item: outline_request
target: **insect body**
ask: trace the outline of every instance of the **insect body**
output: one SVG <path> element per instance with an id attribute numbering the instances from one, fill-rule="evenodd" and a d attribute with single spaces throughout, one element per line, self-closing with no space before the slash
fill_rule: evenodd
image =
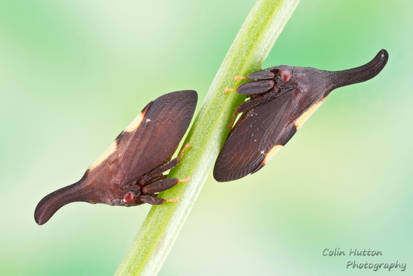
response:
<path id="1" fill-rule="evenodd" d="M 82 201 L 92 203 L 103 203 L 111 205 L 130 206 L 146 203 L 156 205 L 164 203 L 165 199 L 157 197 L 157 193 L 170 188 L 177 184 L 180 180 L 166 178 L 163 172 L 177 165 L 182 155 L 177 158 L 170 160 L 191 121 L 197 102 L 197 93 L 191 90 L 174 92 L 166 94 L 149 103 L 127 128 L 122 132 L 100 158 L 90 166 L 78 182 L 53 192 L 42 199 L 37 206 L 35 212 L 35 221 L 39 224 L 44 224 L 62 206 L 75 201 Z"/>
<path id="2" fill-rule="evenodd" d="M 381 50 L 369 63 L 356 68 L 340 71 L 326 71 L 308 67 L 298 67 L 282 65 L 251 73 L 246 77 L 237 77 L 253 80 L 238 87 L 237 92 L 249 96 L 250 99 L 238 107 L 234 115 L 234 123 L 237 113 L 243 113 L 231 131 L 219 155 L 214 168 L 214 176 L 217 181 L 229 181 L 241 178 L 248 174 L 257 172 L 266 164 L 273 154 L 286 144 L 295 133 L 311 115 L 323 102 L 332 90 L 339 87 L 369 80 L 378 74 L 388 61 L 388 54 L 386 50 Z"/>

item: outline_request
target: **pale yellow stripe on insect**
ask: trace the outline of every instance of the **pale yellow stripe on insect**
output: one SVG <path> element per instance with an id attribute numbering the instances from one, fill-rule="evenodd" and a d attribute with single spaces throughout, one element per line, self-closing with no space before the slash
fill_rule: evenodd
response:
<path id="1" fill-rule="evenodd" d="M 268 161 L 284 146 L 282 145 L 276 145 L 266 154 L 264 159 L 263 162 L 264 165 L 267 164 Z"/>
<path id="2" fill-rule="evenodd" d="M 135 118 L 127 127 L 124 131 L 128 132 L 132 132 L 136 130 L 140 125 L 144 118 L 146 112 L 140 112 Z"/>
<path id="3" fill-rule="evenodd" d="M 105 151 L 90 167 L 89 166 L 90 170 L 92 170 L 97 167 L 102 163 L 117 150 L 117 143 L 115 140 Z"/>
<path id="4" fill-rule="evenodd" d="M 117 141 L 114 141 L 106 150 L 90 167 L 90 169 L 93 169 L 97 167 L 105 161 L 113 153 L 117 150 Z M 146 112 L 145 110 L 144 112 L 140 112 L 134 119 L 127 127 L 124 131 L 127 132 L 132 132 L 136 130 L 139 127 L 143 120 Z"/>
<path id="5" fill-rule="evenodd" d="M 308 119 L 321 105 L 324 102 L 325 98 L 322 98 L 321 100 L 314 104 L 310 107 L 296 120 L 294 124 L 297 130 L 298 129 L 308 120 Z"/>

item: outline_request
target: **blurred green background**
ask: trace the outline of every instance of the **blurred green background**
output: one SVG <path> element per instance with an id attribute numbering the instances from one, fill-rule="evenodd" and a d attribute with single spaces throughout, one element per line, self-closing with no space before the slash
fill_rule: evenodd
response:
<path id="1" fill-rule="evenodd" d="M 2 130 L 1 141 L 1 178 L 0 275 L 112 275 L 145 217 L 149 207 L 126 208 L 76 203 L 63 208 L 42 228 L 34 223 L 33 214 L 37 202 L 47 193 L 78 180 L 91 162 L 96 159 L 147 102 L 167 92 L 182 89 L 197 89 L 202 100 L 225 54 L 254 1 L 192 1 L 188 0 L 168 1 L 53 1 L 1 1 L 0 6 L 0 81 Z M 372 58 L 383 47 L 390 52 L 389 64 L 378 77 L 368 82 L 339 89 L 333 93 L 319 110 L 281 152 L 259 173 L 234 182 L 218 183 L 210 178 L 159 275 L 373 275 L 389 273 L 345 269 L 347 260 L 408 263 L 405 275 L 411 274 L 413 262 L 412 239 L 413 222 L 412 207 L 413 100 L 412 85 L 413 1 L 302 0 L 265 63 L 266 67 L 281 64 L 309 66 L 332 70 L 358 66 Z M 384 256 L 374 258 L 322 257 L 322 249 L 338 247 L 345 250 L 353 248 L 370 248 L 383 251 Z"/>

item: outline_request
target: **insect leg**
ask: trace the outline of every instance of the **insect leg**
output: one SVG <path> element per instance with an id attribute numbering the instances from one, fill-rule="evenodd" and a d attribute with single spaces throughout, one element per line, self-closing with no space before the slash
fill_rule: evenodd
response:
<path id="1" fill-rule="evenodd" d="M 188 178 L 180 179 L 175 178 L 167 179 L 167 178 L 159 180 L 143 187 L 141 191 L 145 194 L 139 196 L 138 198 L 141 202 L 146 203 L 153 205 L 158 205 L 167 202 L 177 202 L 178 198 L 169 199 L 167 200 L 159 198 L 157 196 L 155 193 L 161 192 L 171 188 L 177 184 L 179 183 L 186 182 L 190 181 L 190 177 L 186 177 Z"/>
<path id="2" fill-rule="evenodd" d="M 181 151 L 178 157 L 179 162 L 183 157 L 185 152 L 185 151 L 191 148 L 192 147 L 188 142 Z"/>
<path id="3" fill-rule="evenodd" d="M 242 79 L 261 80 L 265 80 L 274 79 L 276 75 L 275 74 L 275 73 L 270 70 L 264 69 L 265 70 L 261 70 L 250 73 L 248 76 L 235 76 L 234 79 L 236 81 L 242 80 Z"/>
<path id="4" fill-rule="evenodd" d="M 247 77 L 245 76 L 235 76 L 234 79 L 235 81 L 244 80 L 242 79 L 247 79 Z"/>
<path id="5" fill-rule="evenodd" d="M 146 203 L 152 205 L 158 205 L 162 204 L 167 201 L 166 200 L 161 198 L 155 197 L 157 196 L 147 195 L 142 195 L 138 198 L 141 202 Z"/>
<path id="6" fill-rule="evenodd" d="M 145 194 L 152 194 L 160 192 L 168 189 L 176 185 L 179 181 L 177 178 L 165 178 L 152 183 L 147 185 L 142 188 L 142 192 Z"/>
<path id="7" fill-rule="evenodd" d="M 225 88 L 224 90 L 224 94 L 229 94 L 227 93 L 238 91 L 236 89 L 232 88 Z"/>
<path id="8" fill-rule="evenodd" d="M 146 203 L 152 205 L 158 205 L 169 202 L 178 202 L 178 198 L 166 199 L 158 198 L 157 195 L 142 195 L 137 199 L 139 200 L 143 203 Z"/>
<path id="9" fill-rule="evenodd" d="M 257 80 L 267 80 L 274 79 L 276 75 L 273 71 L 265 69 L 263 70 L 257 71 L 250 73 L 247 77 L 248 79 Z"/>
<path id="10" fill-rule="evenodd" d="M 153 175 L 160 174 L 174 167 L 178 164 L 180 160 L 177 158 L 175 158 L 167 162 L 156 168 L 150 172 L 150 175 Z"/>
<path id="11" fill-rule="evenodd" d="M 143 176 L 140 182 L 140 184 L 144 184 L 149 182 L 153 182 L 154 178 L 162 175 L 162 173 L 176 166 L 180 161 L 183 157 L 184 154 L 186 150 L 188 150 L 191 146 L 190 144 L 186 144 L 178 156 L 178 157 L 171 160 L 154 169 L 147 174 Z"/>
<path id="12" fill-rule="evenodd" d="M 143 176 L 139 182 L 141 185 L 145 185 L 146 183 L 153 182 L 159 179 L 161 179 L 165 177 L 162 173 L 176 166 L 179 162 L 179 158 L 175 158 L 165 163 L 154 169 L 148 173 Z"/>

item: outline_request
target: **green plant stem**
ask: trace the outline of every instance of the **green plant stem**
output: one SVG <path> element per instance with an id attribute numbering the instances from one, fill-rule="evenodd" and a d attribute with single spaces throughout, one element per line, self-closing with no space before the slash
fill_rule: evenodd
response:
<path id="1" fill-rule="evenodd" d="M 154 275 L 158 273 L 193 206 L 210 172 L 221 147 L 229 131 L 228 126 L 236 106 L 240 104 L 244 98 L 234 93 L 224 94 L 225 87 L 234 88 L 239 84 L 234 80 L 234 76 L 245 75 L 260 68 L 278 36 L 298 4 L 299 0 L 260 0 L 254 5 L 230 48 L 211 85 L 202 107 L 191 128 L 184 143 L 193 146 L 190 150 L 186 151 L 181 163 L 170 172 L 169 177 L 176 177 L 181 179 L 191 176 L 191 182 L 181 183 L 163 193 L 159 196 L 166 199 L 179 198 L 179 203 L 169 203 L 152 207 L 134 241 L 117 270 L 115 275 Z"/>

